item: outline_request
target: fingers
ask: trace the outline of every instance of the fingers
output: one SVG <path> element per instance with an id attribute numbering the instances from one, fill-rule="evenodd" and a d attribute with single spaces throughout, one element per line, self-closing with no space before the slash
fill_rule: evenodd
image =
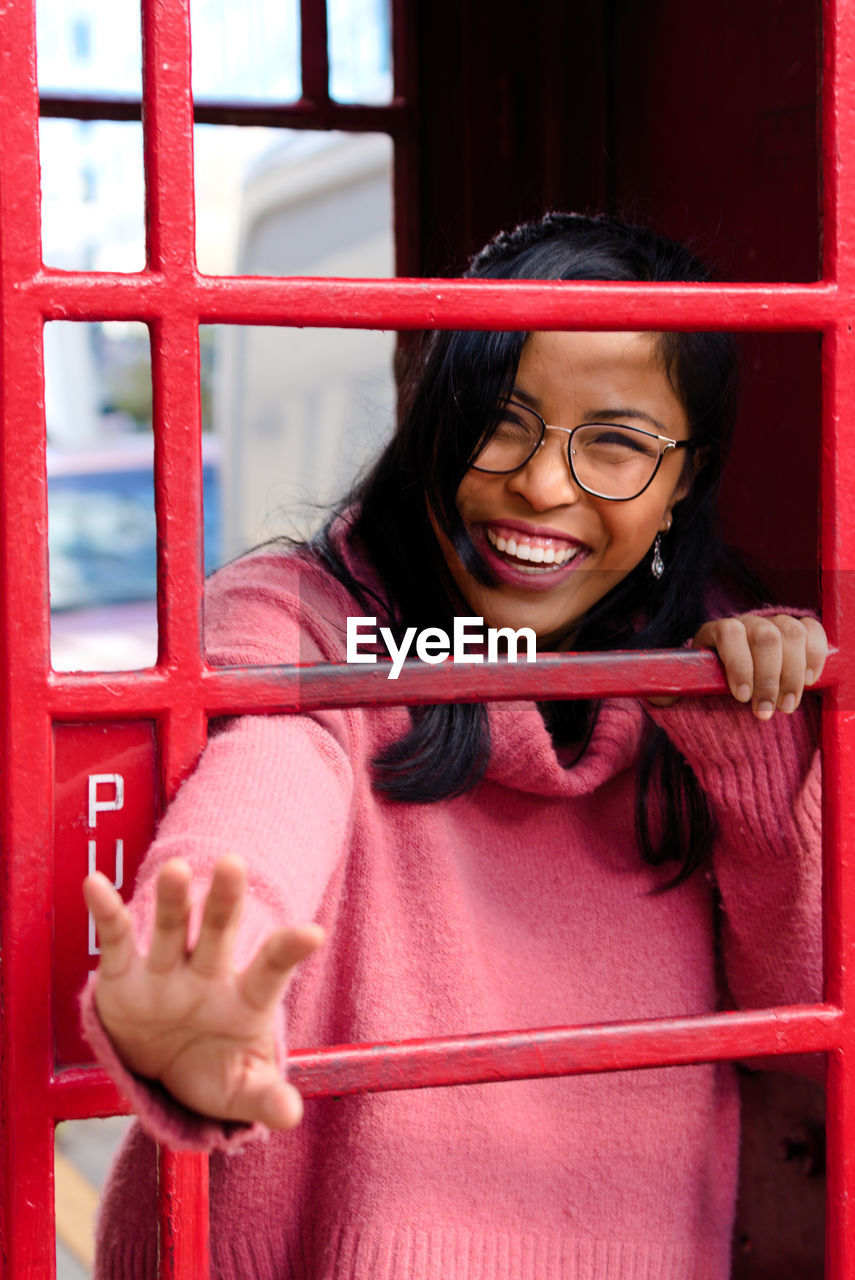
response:
<path id="1" fill-rule="evenodd" d="M 120 896 L 108 879 L 100 872 L 96 871 L 85 879 L 83 887 L 84 898 L 88 909 L 92 914 L 96 927 L 101 956 L 99 970 L 102 977 L 109 978 L 120 977 L 128 971 L 137 955 L 130 916 Z"/>
<path id="2" fill-rule="evenodd" d="M 747 702 L 751 700 L 754 687 L 754 664 L 746 628 L 741 618 L 734 617 L 719 620 L 705 624 L 697 633 L 693 642 L 696 647 L 710 647 L 716 650 L 723 665 L 731 693 L 739 702 Z"/>
<path id="3" fill-rule="evenodd" d="M 259 1121 L 272 1130 L 289 1130 L 299 1124 L 303 1116 L 303 1100 L 298 1090 L 291 1084 L 279 1077 L 277 1068 L 271 1064 L 270 1071 L 262 1074 L 257 1081 L 247 1082 L 234 1106 L 237 1113 L 233 1118 L 251 1122 Z"/>
<path id="4" fill-rule="evenodd" d="M 187 933 L 190 911 L 189 891 L 191 875 L 189 866 L 181 860 L 173 859 L 164 864 L 158 876 L 155 921 L 149 950 L 146 960 L 146 966 L 152 973 L 166 973 L 185 959 L 187 947 Z"/>
<path id="5" fill-rule="evenodd" d="M 769 720 L 777 708 L 788 715 L 798 707 L 806 685 L 814 683 L 821 673 L 828 654 L 827 638 L 820 623 L 811 618 L 798 618 L 784 614 L 765 617 L 750 613 L 705 624 L 696 635 L 694 645 L 715 647 L 724 667 L 730 690 L 737 700 L 751 703 L 754 714 L 761 720 Z"/>
<path id="6" fill-rule="evenodd" d="M 268 1011 L 276 1005 L 294 967 L 322 945 L 324 938 L 323 930 L 319 926 L 310 924 L 286 929 L 279 929 L 269 936 L 248 966 L 237 978 L 239 992 L 249 1005 L 260 1012 Z"/>
<path id="7" fill-rule="evenodd" d="M 828 655 L 828 641 L 824 628 L 816 619 L 808 617 L 800 620 L 807 630 L 806 662 L 807 666 L 805 677 L 805 684 L 809 687 L 815 683 L 822 674 Z"/>
<path id="8" fill-rule="evenodd" d="M 209 977 L 223 976 L 231 972 L 231 956 L 245 888 L 245 874 L 243 862 L 238 857 L 228 856 L 220 859 L 216 864 L 205 903 L 199 937 L 189 961 L 189 968 L 201 976 Z"/>

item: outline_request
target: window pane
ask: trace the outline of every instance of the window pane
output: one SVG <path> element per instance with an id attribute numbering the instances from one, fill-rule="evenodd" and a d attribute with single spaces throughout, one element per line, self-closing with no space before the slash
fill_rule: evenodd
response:
<path id="1" fill-rule="evenodd" d="M 156 534 L 154 506 L 150 352 L 147 328 L 139 324 L 93 324 L 54 322 L 45 326 L 45 378 L 48 445 L 48 535 L 51 605 L 51 656 L 54 667 L 61 670 L 128 669 L 151 665 L 156 659 Z"/>
<path id="2" fill-rule="evenodd" d="M 222 558 L 226 560 L 261 541 L 283 534 L 305 536 L 324 522 L 327 506 L 344 496 L 359 472 L 378 452 L 391 433 L 395 418 L 394 335 L 377 331 L 279 328 L 264 326 L 211 326 L 202 330 L 202 352 L 210 352 L 215 393 L 205 410 L 220 444 L 223 505 Z"/>
<path id="3" fill-rule="evenodd" d="M 45 400 L 47 435 L 49 573 L 51 600 L 51 662 L 56 670 L 128 670 L 153 665 L 157 655 L 156 598 L 156 523 L 154 502 L 151 365 L 148 329 L 138 322 L 85 323 L 51 322 L 45 326 Z M 215 440 L 203 437 L 204 534 L 207 570 L 214 569 L 221 560 L 219 455 Z M 210 359 L 202 358 L 202 402 L 210 404 Z"/>
<path id="4" fill-rule="evenodd" d="M 328 41 L 330 65 L 330 95 L 340 102 L 384 103 L 392 98 L 391 0 L 327 0 L 328 16 Z"/>
<path id="5" fill-rule="evenodd" d="M 392 191 L 392 143 L 386 135 L 354 135 L 200 126 L 196 130 L 197 252 L 200 270 L 207 273 L 283 275 L 389 276 L 393 274 Z"/>
<path id="6" fill-rule="evenodd" d="M 106 1119 L 91 1119 L 80 1121 L 64 1121 L 57 1125 L 55 1137 L 55 1189 L 57 1272 L 58 1280 L 84 1280 L 93 1273 L 95 1242 L 95 1221 L 98 1197 L 114 1155 L 132 1122 L 132 1117 L 117 1116 Z"/>
<path id="7" fill-rule="evenodd" d="M 95 122 L 61 119 L 41 119 L 40 126 L 43 255 L 46 265 L 66 269 L 129 272 L 141 270 L 145 264 L 144 191 L 141 125 L 133 123 Z"/>
<path id="8" fill-rule="evenodd" d="M 192 74 L 194 95 L 199 98 L 292 101 L 300 96 L 299 0 L 191 0 L 191 17 L 193 48 Z"/>
<path id="9" fill-rule="evenodd" d="M 141 29 L 139 0 L 36 0 L 39 88 L 42 93 L 63 92 L 134 95 L 141 94 Z"/>

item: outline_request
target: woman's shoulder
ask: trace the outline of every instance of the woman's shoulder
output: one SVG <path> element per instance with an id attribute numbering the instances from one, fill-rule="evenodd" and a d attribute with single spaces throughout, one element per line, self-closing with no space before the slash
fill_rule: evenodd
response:
<path id="1" fill-rule="evenodd" d="M 212 574 L 205 586 L 205 628 L 207 661 L 219 665 L 260 665 L 345 660 L 347 618 L 365 611 L 312 544 L 295 545 L 284 542 L 272 542 L 256 548 Z M 345 564 L 358 580 L 363 567 L 351 548 Z"/>

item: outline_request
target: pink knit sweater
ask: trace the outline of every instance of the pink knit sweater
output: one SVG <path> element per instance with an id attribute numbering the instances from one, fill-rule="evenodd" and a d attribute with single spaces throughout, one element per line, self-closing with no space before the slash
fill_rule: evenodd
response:
<path id="1" fill-rule="evenodd" d="M 220 853 L 236 851 L 249 863 L 250 897 L 237 952 L 244 963 L 265 933 L 279 922 L 319 920 L 327 930 L 327 945 L 303 965 L 285 998 L 282 1043 L 307 1046 L 702 1013 L 721 1006 L 714 941 L 720 935 L 730 999 L 749 1008 L 821 998 L 819 779 L 811 712 L 762 724 L 730 699 L 708 699 L 653 710 L 629 700 L 604 702 L 587 750 L 576 764 L 561 762 L 534 703 L 491 704 L 492 755 L 484 782 L 459 799 L 428 805 L 391 803 L 370 790 L 368 761 L 409 725 L 401 708 L 239 719 L 217 734 L 166 816 L 139 879 L 132 908 L 142 938 L 151 926 L 154 874 L 168 856 L 185 856 L 202 884 Z M 738 1103 L 733 1068 L 718 1064 L 308 1101 L 302 1126 L 285 1136 L 225 1126 L 188 1112 L 122 1068 L 86 997 L 83 1022 L 96 1051 L 140 1116 L 115 1164 L 100 1215 L 97 1277 L 146 1280 L 155 1274 L 154 1141 L 211 1149 L 212 1274 L 222 1280 L 720 1280 L 727 1276 L 737 1171 Z M 210 583 L 207 611 L 213 662 L 259 664 L 343 658 L 345 617 L 365 612 L 327 574 L 269 548 L 218 573 Z M 642 864 L 632 833 L 639 744 L 647 715 L 656 720 L 692 765 L 712 803 L 718 824 L 713 870 L 661 895 L 649 892 L 671 875 Z M 712 873 L 723 900 L 723 917 L 714 921 Z"/>

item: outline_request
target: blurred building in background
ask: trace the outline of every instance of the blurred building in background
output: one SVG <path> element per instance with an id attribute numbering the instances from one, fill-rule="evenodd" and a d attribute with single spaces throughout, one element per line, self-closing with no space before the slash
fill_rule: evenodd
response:
<path id="1" fill-rule="evenodd" d="M 52 594 L 52 660 L 57 669 L 121 668 L 155 661 L 155 533 L 151 471 L 151 386 L 148 332 L 140 322 L 94 324 L 55 322 L 46 325 L 46 412 L 49 447 L 49 530 Z M 260 540 L 317 527 L 320 507 L 339 497 L 390 430 L 394 411 L 393 336 L 361 331 L 215 326 L 201 331 L 203 430 L 221 441 L 206 450 L 206 564 L 209 569 Z M 195 130 L 197 257 L 200 270 L 213 274 L 385 276 L 393 272 L 391 142 L 386 136 L 326 134 L 208 125 Z M 142 137 L 140 124 L 49 119 L 41 121 L 44 259 L 50 267 L 120 272 L 142 270 L 145 258 Z M 192 0 L 194 96 L 288 102 L 300 96 L 298 0 Z M 41 91 L 140 96 L 139 5 L 133 0 L 38 0 L 39 78 Z M 341 101 L 387 102 L 391 93 L 389 0 L 329 0 L 331 93 Z M 122 548 L 132 545 L 136 571 L 123 570 Z"/>

